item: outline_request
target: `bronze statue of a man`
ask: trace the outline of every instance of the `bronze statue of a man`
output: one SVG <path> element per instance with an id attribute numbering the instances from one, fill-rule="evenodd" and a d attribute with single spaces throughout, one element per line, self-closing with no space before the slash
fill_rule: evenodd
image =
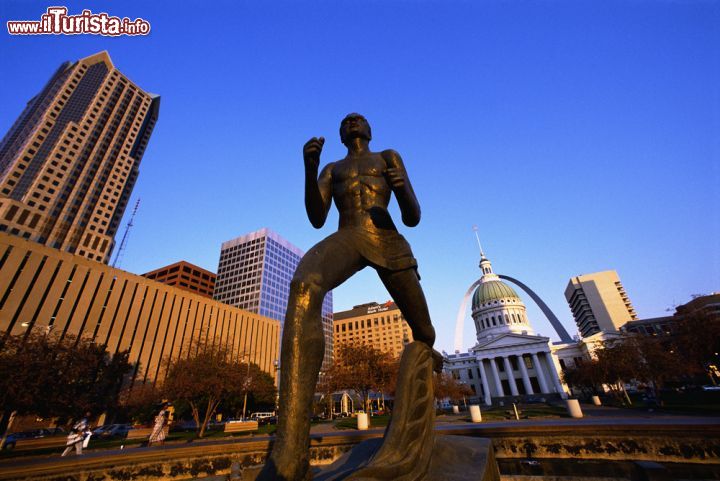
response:
<path id="1" fill-rule="evenodd" d="M 420 222 L 420 208 L 401 158 L 394 150 L 370 152 L 371 130 L 366 118 L 353 112 L 344 118 L 340 127 L 340 139 L 347 148 L 347 157 L 324 166 L 318 178 L 319 159 L 325 138 L 312 138 L 305 145 L 303 151 L 305 167 L 305 204 L 308 217 L 314 228 L 323 227 L 333 199 L 339 212 L 339 230 L 316 245 L 303 257 L 292 279 L 282 339 L 280 398 L 280 408 L 276 440 L 267 462 L 258 479 L 296 481 L 311 479 L 308 455 L 311 405 L 323 357 L 325 344 L 321 319 L 321 306 L 326 293 L 341 284 L 355 273 L 369 265 L 374 268 L 411 328 L 414 339 L 433 347 L 435 334 L 417 272 L 417 263 L 407 242 L 398 232 L 387 209 L 392 193 L 396 196 L 405 225 L 412 227 Z"/>

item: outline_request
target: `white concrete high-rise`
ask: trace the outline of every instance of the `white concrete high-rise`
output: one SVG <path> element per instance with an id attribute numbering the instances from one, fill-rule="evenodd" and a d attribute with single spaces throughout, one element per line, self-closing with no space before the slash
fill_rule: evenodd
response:
<path id="1" fill-rule="evenodd" d="M 570 279 L 565 291 L 565 295 L 580 333 L 583 338 L 591 336 L 599 332 L 617 332 L 621 326 L 632 320 L 636 320 L 637 316 L 616 271 L 609 270 L 601 272 L 577 276 Z"/>
<path id="2" fill-rule="evenodd" d="M 222 244 L 213 298 L 224 303 L 284 322 L 291 280 L 304 252 L 276 233 L 266 227 L 259 230 L 228 241 Z M 325 353 L 322 370 L 326 371 L 332 363 L 333 339 L 332 292 L 328 292 L 322 304 L 322 320 L 325 339 Z"/>

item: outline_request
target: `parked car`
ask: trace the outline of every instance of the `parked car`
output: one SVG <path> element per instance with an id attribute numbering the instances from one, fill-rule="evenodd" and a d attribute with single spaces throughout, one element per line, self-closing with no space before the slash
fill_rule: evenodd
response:
<path id="1" fill-rule="evenodd" d="M 274 414 L 271 412 L 256 412 L 251 414 L 249 419 L 252 421 L 258 421 L 258 423 L 261 419 L 274 417 Z"/>
<path id="2" fill-rule="evenodd" d="M 706 385 L 704 386 L 702 386 L 702 390 L 705 391 L 720 391 L 720 386 Z"/>
<path id="3" fill-rule="evenodd" d="M 268 417 L 262 417 L 257 419 L 258 424 L 259 426 L 266 425 L 273 425 L 277 424 L 277 416 L 270 416 Z"/>
<path id="4" fill-rule="evenodd" d="M 44 437 L 44 435 L 40 431 L 42 430 L 32 430 L 30 431 L 18 432 L 9 434 L 3 447 L 4 450 L 10 450 L 14 449 L 18 441 L 33 439 Z"/>
<path id="5" fill-rule="evenodd" d="M 97 439 L 102 439 L 123 438 L 127 437 L 128 431 L 132 428 L 130 424 L 112 424 L 99 427 L 93 430 L 93 436 Z"/>

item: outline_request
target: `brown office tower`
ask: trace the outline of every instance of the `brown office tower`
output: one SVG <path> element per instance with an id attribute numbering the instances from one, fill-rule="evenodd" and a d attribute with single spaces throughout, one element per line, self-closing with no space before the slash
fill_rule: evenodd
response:
<path id="1" fill-rule="evenodd" d="M 216 278 L 215 274 L 200 267 L 185 261 L 179 261 L 179 262 L 142 274 L 142 276 L 164 284 L 177 287 L 184 290 L 192 292 L 205 297 L 212 298 Z"/>
<path id="2" fill-rule="evenodd" d="M 140 162 L 158 117 L 160 97 L 144 91 L 130 81 L 114 67 L 108 53 L 104 51 L 73 63 L 67 62 L 61 65 L 41 91 L 32 99 L 0 143 L 0 230 L 90 259 L 107 263 L 114 246 L 114 237 L 138 175 Z"/>

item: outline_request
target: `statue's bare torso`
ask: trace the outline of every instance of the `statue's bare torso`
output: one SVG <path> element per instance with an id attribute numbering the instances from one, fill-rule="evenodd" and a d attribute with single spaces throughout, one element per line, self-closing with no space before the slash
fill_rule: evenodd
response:
<path id="1" fill-rule="evenodd" d="M 393 151 L 385 151 L 381 153 L 369 152 L 359 156 L 349 156 L 331 164 L 327 167 L 331 172 L 332 197 L 340 215 L 339 227 L 362 227 L 373 230 L 383 226 L 376 225 L 378 213 L 385 214 L 380 216 L 390 220 L 387 210 L 390 201 L 392 190 L 385 176 L 388 165 L 386 158 L 398 155 Z"/>

